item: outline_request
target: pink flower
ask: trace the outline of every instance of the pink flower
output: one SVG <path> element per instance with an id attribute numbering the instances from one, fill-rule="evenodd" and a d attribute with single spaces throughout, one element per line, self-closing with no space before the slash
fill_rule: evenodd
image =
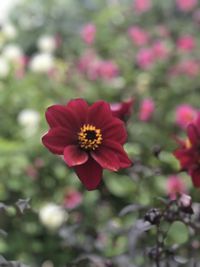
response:
<path id="1" fill-rule="evenodd" d="M 167 191 L 168 196 L 169 194 L 170 199 L 175 200 L 178 193 L 179 194 L 185 193 L 186 189 L 185 185 L 181 178 L 179 176 L 175 175 L 172 175 L 168 177 L 167 184 L 166 183 Z"/>
<path id="2" fill-rule="evenodd" d="M 110 104 L 111 109 L 113 116 L 117 117 L 122 120 L 125 121 L 131 116 L 133 107 L 134 100 L 135 99 L 131 98 L 127 100 L 122 102 L 116 103 L 114 103 Z"/>
<path id="3" fill-rule="evenodd" d="M 133 26 L 129 28 L 128 31 L 129 36 L 134 44 L 138 46 L 146 45 L 149 40 L 149 34 L 141 28 L 137 26 Z"/>
<path id="4" fill-rule="evenodd" d="M 155 109 L 155 105 L 152 99 L 144 99 L 141 104 L 139 111 L 139 119 L 142 121 L 148 121 L 152 116 Z"/>
<path id="5" fill-rule="evenodd" d="M 170 34 L 169 30 L 166 25 L 158 25 L 155 29 L 156 34 L 160 37 L 168 37 Z"/>
<path id="6" fill-rule="evenodd" d="M 64 200 L 64 207 L 66 207 L 68 209 L 73 209 L 75 208 L 82 203 L 83 197 L 82 199 L 82 194 L 74 189 L 72 188 L 70 189 L 69 189 L 65 195 Z"/>
<path id="7" fill-rule="evenodd" d="M 179 51 L 185 52 L 189 52 L 193 50 L 196 46 L 196 42 L 193 36 L 189 35 L 183 35 L 185 36 L 181 36 L 177 41 L 177 48 L 181 50 Z"/>
<path id="8" fill-rule="evenodd" d="M 192 203 L 192 199 L 191 196 L 190 196 L 186 194 L 181 194 L 179 201 L 179 205 L 183 208 L 187 208 L 191 207 Z"/>
<path id="9" fill-rule="evenodd" d="M 29 165 L 25 170 L 26 175 L 32 178 L 33 179 L 37 179 L 38 175 L 38 171 L 33 165 Z"/>
<path id="10" fill-rule="evenodd" d="M 150 69 L 154 63 L 155 61 L 153 50 L 150 48 L 143 48 L 139 50 L 136 56 L 136 61 L 140 68 L 145 69 Z"/>
<path id="11" fill-rule="evenodd" d="M 193 77 L 199 75 L 200 71 L 200 66 L 198 62 L 194 60 L 190 59 L 192 60 L 186 60 L 182 62 L 180 66 L 181 70 L 182 73 L 187 75 L 191 77 Z"/>
<path id="12" fill-rule="evenodd" d="M 25 75 L 27 64 L 28 66 L 29 59 L 28 57 L 23 55 L 23 56 L 20 57 L 16 62 L 16 67 L 15 74 L 16 78 L 22 79 Z"/>
<path id="13" fill-rule="evenodd" d="M 175 120 L 177 124 L 178 125 L 182 128 L 185 129 L 189 123 L 190 123 L 194 120 L 197 115 L 197 110 L 196 110 L 191 106 L 187 104 L 182 104 L 176 108 L 175 115 Z"/>
<path id="14" fill-rule="evenodd" d="M 175 75 L 186 75 L 190 77 L 192 77 L 197 76 L 200 72 L 200 65 L 196 60 L 192 59 L 187 59 L 183 61 L 178 63 L 178 64 L 172 67 L 170 71 L 170 74 Z"/>
<path id="15" fill-rule="evenodd" d="M 135 10 L 138 14 L 146 12 L 150 10 L 152 6 L 152 4 L 151 0 L 134 0 L 133 5 L 133 6 Z"/>
<path id="16" fill-rule="evenodd" d="M 94 24 L 90 23 L 89 23 L 87 24 L 83 27 L 83 28 L 81 32 L 81 36 L 84 42 L 89 45 L 93 44 L 95 39 L 96 31 L 96 26 Z"/>
<path id="17" fill-rule="evenodd" d="M 197 5 L 198 1 L 196 0 L 176 0 L 177 7 L 182 11 L 185 12 L 190 11 Z"/>
<path id="18" fill-rule="evenodd" d="M 117 76 L 119 72 L 119 69 L 116 63 L 110 60 L 106 60 L 102 61 L 99 65 L 99 71 L 100 77 L 106 80 L 112 79 L 113 78 Z"/>
<path id="19" fill-rule="evenodd" d="M 87 50 L 81 57 L 79 60 L 78 65 L 78 69 L 81 73 L 85 73 L 90 80 L 95 80 L 99 78 L 99 69 L 101 64 L 101 60 L 98 58 L 94 51 L 91 50 Z"/>
<path id="20" fill-rule="evenodd" d="M 153 45 L 152 47 L 154 56 L 157 59 L 164 59 L 168 58 L 169 54 L 169 51 L 165 43 L 161 41 L 156 41 Z"/>

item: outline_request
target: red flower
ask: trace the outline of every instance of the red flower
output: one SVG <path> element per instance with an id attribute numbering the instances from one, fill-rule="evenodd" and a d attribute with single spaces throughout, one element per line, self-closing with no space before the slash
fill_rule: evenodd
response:
<path id="1" fill-rule="evenodd" d="M 126 121 L 128 117 L 132 114 L 132 110 L 134 101 L 135 100 L 131 98 L 127 100 L 119 103 L 113 103 L 110 105 L 113 116 L 114 116 L 124 121 Z"/>
<path id="2" fill-rule="evenodd" d="M 179 160 L 181 167 L 185 170 L 191 175 L 193 183 L 195 187 L 200 187 L 200 114 L 199 112 L 196 120 L 195 120 L 187 126 L 187 133 L 188 137 L 185 141 L 179 140 L 180 147 L 174 152 L 175 157 Z"/>
<path id="3" fill-rule="evenodd" d="M 51 129 L 41 138 L 43 143 L 53 154 L 63 155 L 64 161 L 69 167 L 73 167 L 79 178 L 88 190 L 94 190 L 99 184 L 102 177 L 102 170 L 107 169 L 113 171 L 117 171 L 122 168 L 126 168 L 130 166 L 131 162 L 124 151 L 122 146 L 125 142 L 127 137 L 123 122 L 117 118 L 113 116 L 109 104 L 103 101 L 98 101 L 89 107 L 87 102 L 82 99 L 76 99 L 68 102 L 67 105 L 54 105 L 48 108 L 46 112 L 46 119 Z"/>

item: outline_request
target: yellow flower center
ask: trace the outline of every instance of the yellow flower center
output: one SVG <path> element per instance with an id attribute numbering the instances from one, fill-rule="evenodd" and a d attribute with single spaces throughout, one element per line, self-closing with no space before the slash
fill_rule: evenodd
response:
<path id="1" fill-rule="evenodd" d="M 102 137 L 101 130 L 96 128 L 95 126 L 89 124 L 85 124 L 80 128 L 80 132 L 78 133 L 78 137 L 79 143 L 81 148 L 87 150 L 94 150 L 99 147 L 99 146 L 102 142 L 103 138 Z"/>
<path id="2" fill-rule="evenodd" d="M 190 141 L 188 137 L 185 141 L 185 145 L 187 149 L 191 148 L 192 146 L 191 142 Z"/>

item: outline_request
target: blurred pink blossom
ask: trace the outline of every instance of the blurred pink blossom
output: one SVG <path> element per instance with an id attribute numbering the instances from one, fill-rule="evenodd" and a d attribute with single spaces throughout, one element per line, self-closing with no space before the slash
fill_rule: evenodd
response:
<path id="1" fill-rule="evenodd" d="M 82 72 L 88 71 L 87 70 L 94 60 L 96 60 L 96 56 L 97 57 L 94 51 L 92 50 L 88 50 L 84 51 L 84 52 L 79 59 L 78 64 L 78 69 Z"/>
<path id="2" fill-rule="evenodd" d="M 128 31 L 129 36 L 134 44 L 138 46 L 146 45 L 149 40 L 149 35 L 146 31 L 141 28 L 137 26 L 133 26 L 129 28 Z"/>
<path id="3" fill-rule="evenodd" d="M 15 74 L 16 78 L 22 79 L 24 77 L 26 70 L 27 64 L 28 66 L 29 58 L 27 56 L 23 55 L 16 61 L 16 67 Z"/>
<path id="4" fill-rule="evenodd" d="M 164 59 L 168 58 L 169 54 L 169 50 L 165 43 L 161 41 L 156 41 L 153 45 L 152 47 L 154 56 L 157 59 Z"/>
<path id="5" fill-rule="evenodd" d="M 200 24 L 200 8 L 198 8 L 198 10 L 197 8 L 193 14 L 193 16 L 192 16 L 195 23 Z"/>
<path id="6" fill-rule="evenodd" d="M 117 76 L 119 72 L 119 69 L 116 63 L 111 60 L 106 60 L 102 61 L 99 65 L 99 73 L 101 78 L 108 80 L 113 78 Z"/>
<path id="7" fill-rule="evenodd" d="M 150 120 L 152 116 L 155 109 L 155 105 L 153 100 L 151 99 L 144 99 L 141 104 L 140 106 L 139 113 L 139 119 L 142 121 L 146 121 Z"/>
<path id="8" fill-rule="evenodd" d="M 96 33 L 96 26 L 94 24 L 90 23 L 86 24 L 82 29 L 81 32 L 81 36 L 84 42 L 89 45 L 93 44 L 95 39 Z"/>
<path id="9" fill-rule="evenodd" d="M 191 106 L 187 104 L 182 104 L 177 107 L 175 113 L 175 120 L 177 124 L 178 125 L 182 128 L 186 128 L 188 124 L 194 120 L 197 114 L 197 110 L 195 109 Z"/>
<path id="10" fill-rule="evenodd" d="M 176 0 L 177 7 L 182 11 L 185 12 L 190 11 L 198 4 L 198 0 Z"/>
<path id="11" fill-rule="evenodd" d="M 169 30 L 166 25 L 158 25 L 155 29 L 155 30 L 158 35 L 158 36 L 163 37 L 168 37 L 170 34 Z"/>
<path id="12" fill-rule="evenodd" d="M 173 66 L 170 70 L 170 74 L 173 75 L 186 75 L 190 77 L 192 77 L 197 76 L 200 72 L 200 66 L 199 62 L 193 59 L 186 59 Z"/>
<path id="13" fill-rule="evenodd" d="M 151 68 L 155 61 L 153 49 L 149 48 L 143 48 L 139 50 L 136 56 L 136 61 L 140 68 L 144 69 L 148 69 Z"/>
<path id="14" fill-rule="evenodd" d="M 133 5 L 134 9 L 138 14 L 146 12 L 150 10 L 152 6 L 152 1 L 150 0 L 134 0 Z"/>
<path id="15" fill-rule="evenodd" d="M 99 78 L 99 70 L 101 63 L 101 61 L 93 50 L 88 50 L 83 53 L 83 54 L 80 58 L 77 66 L 79 71 L 82 73 L 86 74 L 89 79 L 91 80 L 95 80 Z"/>
<path id="16" fill-rule="evenodd" d="M 25 170 L 26 175 L 30 177 L 35 180 L 36 179 L 38 178 L 38 171 L 33 165 L 29 165 Z"/>
<path id="17" fill-rule="evenodd" d="M 63 41 L 62 35 L 60 33 L 56 33 L 55 36 L 55 40 L 56 48 L 58 48 L 62 45 Z"/>
<path id="18" fill-rule="evenodd" d="M 188 195 L 183 193 L 184 194 L 181 194 L 179 201 L 179 205 L 181 205 L 181 207 L 186 208 L 191 207 L 192 203 L 192 199 L 191 196 Z"/>
<path id="19" fill-rule="evenodd" d="M 64 200 L 64 207 L 66 207 L 68 209 L 73 209 L 75 208 L 82 203 L 83 198 L 81 193 L 72 188 L 70 188 L 65 195 Z"/>
<path id="20" fill-rule="evenodd" d="M 180 194 L 185 193 L 186 191 L 186 187 L 184 183 L 180 177 L 176 175 L 172 175 L 168 177 L 167 184 L 166 183 L 167 194 L 169 195 L 170 199 L 175 200 L 177 195 Z"/>
<path id="21" fill-rule="evenodd" d="M 129 118 L 132 113 L 133 106 L 134 100 L 133 98 L 129 98 L 131 99 L 127 99 L 126 101 L 115 103 L 110 104 L 111 109 L 113 116 L 117 117 L 122 120 L 125 121 Z"/>
<path id="22" fill-rule="evenodd" d="M 192 77 L 196 76 L 200 74 L 200 67 L 199 63 L 196 60 L 190 59 L 186 60 L 184 60 L 180 65 L 180 69 L 181 73 L 189 76 Z"/>
<path id="23" fill-rule="evenodd" d="M 181 36 L 177 41 L 177 48 L 184 52 L 189 52 L 193 50 L 196 46 L 196 42 L 194 37 L 190 35 L 183 35 L 185 36 Z"/>

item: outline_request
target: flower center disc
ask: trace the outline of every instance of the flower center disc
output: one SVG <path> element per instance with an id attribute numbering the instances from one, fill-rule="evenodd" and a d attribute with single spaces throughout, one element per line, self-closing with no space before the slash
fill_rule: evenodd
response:
<path id="1" fill-rule="evenodd" d="M 87 150 L 94 150 L 99 147 L 99 146 L 102 142 L 102 137 L 101 130 L 96 128 L 95 126 L 89 124 L 85 124 L 80 128 L 80 132 L 78 133 L 78 137 L 79 143 L 81 148 Z"/>

